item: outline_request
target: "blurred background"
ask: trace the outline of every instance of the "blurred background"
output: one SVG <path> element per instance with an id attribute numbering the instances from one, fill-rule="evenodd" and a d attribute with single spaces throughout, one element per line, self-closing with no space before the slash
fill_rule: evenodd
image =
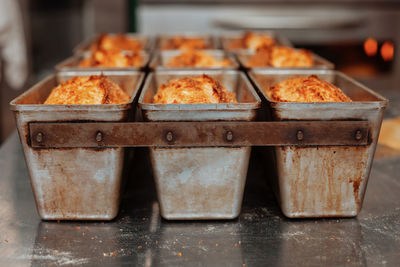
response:
<path id="1" fill-rule="evenodd" d="M 400 56 L 398 52 L 400 41 L 400 1 L 394 0 L 256 0 L 245 1 L 233 0 L 194 1 L 164 0 L 65 0 L 61 1 L 47 0 L 0 0 L 0 143 L 15 129 L 13 116 L 7 103 L 35 82 L 54 71 L 54 65 L 71 55 L 74 47 L 81 41 L 101 32 L 136 32 L 152 35 L 169 32 L 200 32 L 217 34 L 222 31 L 251 29 L 276 31 L 291 40 L 295 46 L 309 49 L 333 62 L 338 70 L 342 71 L 359 80 L 390 99 L 397 96 L 396 92 L 400 84 Z"/>

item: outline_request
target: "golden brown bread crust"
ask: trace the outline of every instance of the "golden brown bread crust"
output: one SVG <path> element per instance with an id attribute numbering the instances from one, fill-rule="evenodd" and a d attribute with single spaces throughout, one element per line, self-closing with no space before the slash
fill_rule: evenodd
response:
<path id="1" fill-rule="evenodd" d="M 169 60 L 166 64 L 167 67 L 222 67 L 231 65 L 228 59 L 221 60 L 217 60 L 212 56 L 202 51 L 196 50 L 186 50 L 181 52 L 181 54 L 174 57 Z"/>
<path id="2" fill-rule="evenodd" d="M 159 87 L 156 95 L 154 96 L 153 103 L 162 104 L 194 103 L 235 103 L 237 102 L 235 93 L 229 91 L 216 80 L 207 75 L 204 74 L 196 77 L 186 77 L 175 80 L 170 80 L 167 84 L 163 84 Z"/>
<path id="3" fill-rule="evenodd" d="M 275 67 L 309 67 L 313 66 L 314 62 L 311 52 L 307 50 L 303 49 L 295 49 L 290 47 L 278 46 L 268 48 L 264 49 L 258 49 L 254 55 L 249 59 L 248 63 L 248 67 L 268 67 L 266 66 Z"/>
<path id="4" fill-rule="evenodd" d="M 228 50 L 249 49 L 254 50 L 254 51 L 261 48 L 268 48 L 274 46 L 276 42 L 274 38 L 273 37 L 269 35 L 264 33 L 247 32 L 239 39 L 237 39 L 229 43 L 227 48 Z"/>
<path id="5" fill-rule="evenodd" d="M 139 67 L 142 65 L 142 55 L 138 52 L 125 51 L 109 50 L 99 50 L 95 51 L 92 51 L 89 57 L 83 59 L 78 65 L 78 66 L 82 68 L 87 67 Z"/>
<path id="6" fill-rule="evenodd" d="M 304 49 L 299 49 L 297 50 L 293 48 L 289 47 L 280 46 L 276 46 L 271 48 L 270 62 L 271 66 L 276 67 L 309 67 L 313 66 L 313 58 L 311 52 Z"/>
<path id="7" fill-rule="evenodd" d="M 93 52 L 98 50 L 107 51 L 125 51 L 123 50 L 130 51 L 138 51 L 143 49 L 143 47 L 142 43 L 123 34 L 109 35 L 103 34 L 95 42 L 91 45 L 90 50 Z"/>
<path id="8" fill-rule="evenodd" d="M 267 95 L 274 101 L 287 102 L 351 102 L 352 100 L 342 92 L 342 90 L 330 83 L 326 81 L 320 79 L 315 75 L 310 75 L 312 76 L 304 77 L 290 78 L 290 79 L 280 82 L 272 86 L 266 90 Z"/>
<path id="9" fill-rule="evenodd" d="M 203 38 L 193 37 L 174 36 L 166 41 L 161 47 L 161 50 L 173 50 L 178 49 L 182 50 L 191 49 L 207 49 L 211 48 L 205 41 Z"/>
<path id="10" fill-rule="evenodd" d="M 56 87 L 52 91 L 44 103 L 45 104 L 120 104 L 129 102 L 129 97 L 119 86 L 106 76 L 96 76 L 95 75 L 88 77 L 74 77 L 64 82 L 62 82 Z"/>

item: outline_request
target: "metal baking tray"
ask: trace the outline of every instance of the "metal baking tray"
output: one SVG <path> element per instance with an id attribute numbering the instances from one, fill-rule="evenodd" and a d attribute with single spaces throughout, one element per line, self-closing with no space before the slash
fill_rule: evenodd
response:
<path id="1" fill-rule="evenodd" d="M 214 36 L 212 35 L 199 33 L 197 32 L 185 32 L 181 33 L 176 33 L 164 34 L 158 35 L 155 39 L 155 49 L 158 50 L 165 50 L 163 51 L 170 50 L 178 50 L 176 49 L 161 49 L 161 48 L 164 44 L 170 40 L 175 37 L 180 36 L 187 38 L 200 38 L 204 40 L 207 45 L 207 49 L 217 49 L 218 47 L 217 42 Z"/>
<path id="2" fill-rule="evenodd" d="M 311 217 L 349 217 L 356 216 L 361 209 L 372 163 L 383 116 L 388 100 L 354 80 L 339 72 L 330 70 L 254 70 L 249 73 L 254 83 L 269 106 L 269 110 L 274 121 L 317 121 L 328 120 L 367 121 L 369 125 L 369 136 L 370 144 L 365 146 L 297 146 L 275 146 L 275 156 L 277 177 L 269 176 L 274 188 L 283 213 L 288 217 L 294 218 Z M 275 83 L 296 76 L 305 76 L 314 74 L 340 87 L 354 102 L 324 102 L 316 103 L 276 102 L 270 99 L 264 91 Z"/>
<path id="3" fill-rule="evenodd" d="M 142 57 L 142 62 L 141 66 L 119 67 L 80 67 L 78 66 L 81 61 L 86 58 L 90 56 L 91 51 L 86 51 L 86 52 L 78 54 L 76 54 L 64 60 L 55 66 L 56 71 L 96 71 L 100 70 L 105 71 L 126 70 L 127 71 L 139 71 L 145 69 L 149 63 L 151 56 L 150 58 L 150 53 L 149 53 L 145 51 L 139 51 Z"/>
<path id="4" fill-rule="evenodd" d="M 142 50 L 151 51 L 153 48 L 154 44 L 154 40 L 150 37 L 145 35 L 139 34 L 127 33 L 122 34 L 124 35 L 141 43 L 142 43 L 144 49 Z M 99 39 L 102 35 L 103 34 L 96 34 L 96 35 L 83 41 L 73 48 L 73 54 L 76 55 L 90 50 L 90 46 Z M 107 35 L 114 36 L 112 35 L 117 35 L 117 33 L 108 33 Z"/>
<path id="5" fill-rule="evenodd" d="M 215 59 L 220 60 L 228 59 L 231 64 L 230 66 L 218 67 L 169 67 L 165 65 L 174 57 L 180 55 L 183 51 L 175 50 L 163 50 L 165 51 L 160 51 L 154 55 L 149 65 L 151 70 L 173 70 L 196 69 L 225 69 L 229 70 L 230 69 L 234 70 L 239 68 L 239 64 L 233 56 L 223 51 L 219 50 L 201 50 L 215 58 Z"/>
<path id="6" fill-rule="evenodd" d="M 231 42 L 242 38 L 246 32 L 247 31 L 234 31 L 232 32 L 222 32 L 219 36 L 218 41 L 219 47 L 220 47 L 224 50 L 233 52 L 242 51 L 249 51 L 249 49 L 228 49 L 228 47 Z M 276 45 L 293 47 L 293 44 L 286 38 L 280 35 L 273 31 L 253 31 L 251 32 L 259 33 L 263 33 L 273 37 L 276 41 Z"/>
<path id="7" fill-rule="evenodd" d="M 106 72 L 102 73 L 108 76 L 122 87 L 131 97 L 130 102 L 123 104 L 91 105 L 47 105 L 41 104 L 46 100 L 52 89 L 62 81 L 75 76 L 85 76 L 95 74 L 100 74 L 100 72 L 64 72 L 49 76 L 15 99 L 10 103 L 10 107 L 14 112 L 18 131 L 30 177 L 37 208 L 40 217 L 45 220 L 111 220 L 118 214 L 119 205 L 125 148 L 32 148 L 29 136 L 29 124 L 36 121 L 47 122 L 116 122 L 127 121 L 133 112 L 132 104 L 136 99 L 144 76 L 142 72 L 122 71 Z M 75 135 L 71 131 L 68 135 Z M 47 136 L 41 136 L 45 140 Z"/>
<path id="8" fill-rule="evenodd" d="M 241 207 L 251 148 L 250 146 L 245 147 L 210 147 L 150 148 L 151 159 L 160 207 L 161 215 L 167 219 L 232 219 L 239 215 Z M 260 106 L 260 100 L 244 73 L 237 71 L 196 71 L 187 71 L 160 71 L 150 74 L 147 78 L 142 92 L 139 99 L 139 106 L 142 110 L 144 117 L 147 121 L 246 121 L 256 120 L 257 110 Z M 181 77 L 202 75 L 203 72 L 215 78 L 229 90 L 236 92 L 238 103 L 210 104 L 153 104 L 152 100 L 160 84 L 165 83 L 172 79 Z"/>
<path id="9" fill-rule="evenodd" d="M 251 57 L 255 54 L 254 51 L 242 50 L 235 52 L 235 56 L 236 56 L 238 61 L 242 67 L 248 70 L 269 69 L 328 69 L 326 70 L 334 69 L 334 64 L 331 62 L 313 53 L 312 52 L 312 56 L 314 61 L 314 65 L 310 67 L 286 67 L 278 68 L 269 66 L 261 67 L 250 67 L 249 68 L 248 63 Z"/>

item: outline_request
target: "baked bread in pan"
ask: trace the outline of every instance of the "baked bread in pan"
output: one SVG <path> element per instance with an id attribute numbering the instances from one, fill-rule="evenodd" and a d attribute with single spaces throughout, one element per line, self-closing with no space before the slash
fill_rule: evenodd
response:
<path id="1" fill-rule="evenodd" d="M 274 101 L 287 102 L 350 102 L 352 101 L 348 96 L 343 93 L 341 89 L 330 83 L 326 81 L 319 79 L 316 75 L 312 75 L 307 77 L 301 77 L 291 78 L 280 82 L 272 86 L 266 90 L 267 95 Z"/>
<path id="2" fill-rule="evenodd" d="M 143 59 L 139 52 L 126 51 L 110 50 L 97 50 L 91 52 L 90 56 L 83 59 L 78 65 L 78 66 L 82 68 L 89 67 L 120 67 L 118 68 L 127 67 L 141 67 Z"/>
<path id="3" fill-rule="evenodd" d="M 248 62 L 248 67 L 278 67 L 313 67 L 314 63 L 313 57 L 311 52 L 307 50 L 303 49 L 295 49 L 290 47 L 280 46 L 272 46 L 274 47 L 258 49 L 253 56 L 251 56 Z"/>
<path id="4" fill-rule="evenodd" d="M 130 38 L 130 37 L 123 34 L 119 34 L 111 35 L 103 34 L 90 46 L 90 50 L 93 52 L 98 50 L 107 51 L 136 51 L 143 50 L 143 44 L 137 40 Z"/>
<path id="5" fill-rule="evenodd" d="M 228 50 L 249 49 L 254 50 L 254 51 L 261 48 L 268 48 L 274 46 L 276 42 L 274 38 L 273 37 L 269 35 L 264 33 L 246 32 L 241 38 L 233 40 L 233 41 L 229 43 L 227 48 Z"/>
<path id="6" fill-rule="evenodd" d="M 154 97 L 153 103 L 162 104 L 172 104 L 195 103 L 235 103 L 237 102 L 235 93 L 229 91 L 215 79 L 207 75 L 204 74 L 196 77 L 185 77 L 178 79 L 171 80 L 166 84 L 162 84 L 158 89 L 158 91 Z"/>
<path id="7" fill-rule="evenodd" d="M 219 67 L 230 66 L 231 64 L 228 59 L 218 60 L 211 55 L 205 52 L 198 50 L 186 50 L 181 52 L 181 54 L 171 58 L 166 64 L 167 67 Z"/>
<path id="8" fill-rule="evenodd" d="M 44 103 L 45 104 L 120 104 L 129 102 L 129 96 L 121 89 L 119 85 L 115 83 L 108 77 L 102 75 L 98 76 L 94 75 L 89 77 L 74 77 L 64 82 L 62 82 L 56 87 L 52 91 Z"/>
<path id="9" fill-rule="evenodd" d="M 162 50 L 173 50 L 180 49 L 178 50 L 193 49 L 207 49 L 212 48 L 205 42 L 204 38 L 196 37 L 195 37 L 174 36 L 166 41 L 166 42 L 162 44 L 161 49 Z"/>

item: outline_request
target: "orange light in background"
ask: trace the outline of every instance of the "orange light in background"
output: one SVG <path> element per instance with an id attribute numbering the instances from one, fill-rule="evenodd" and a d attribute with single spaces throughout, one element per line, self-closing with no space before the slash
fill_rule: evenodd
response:
<path id="1" fill-rule="evenodd" d="M 392 42 L 386 41 L 382 46 L 380 50 L 381 55 L 384 60 L 387 61 L 391 61 L 393 59 L 394 53 L 394 46 Z"/>
<path id="2" fill-rule="evenodd" d="M 378 48 L 378 44 L 376 40 L 372 38 L 367 38 L 364 43 L 364 49 L 365 53 L 369 56 L 375 56 L 377 53 Z"/>

